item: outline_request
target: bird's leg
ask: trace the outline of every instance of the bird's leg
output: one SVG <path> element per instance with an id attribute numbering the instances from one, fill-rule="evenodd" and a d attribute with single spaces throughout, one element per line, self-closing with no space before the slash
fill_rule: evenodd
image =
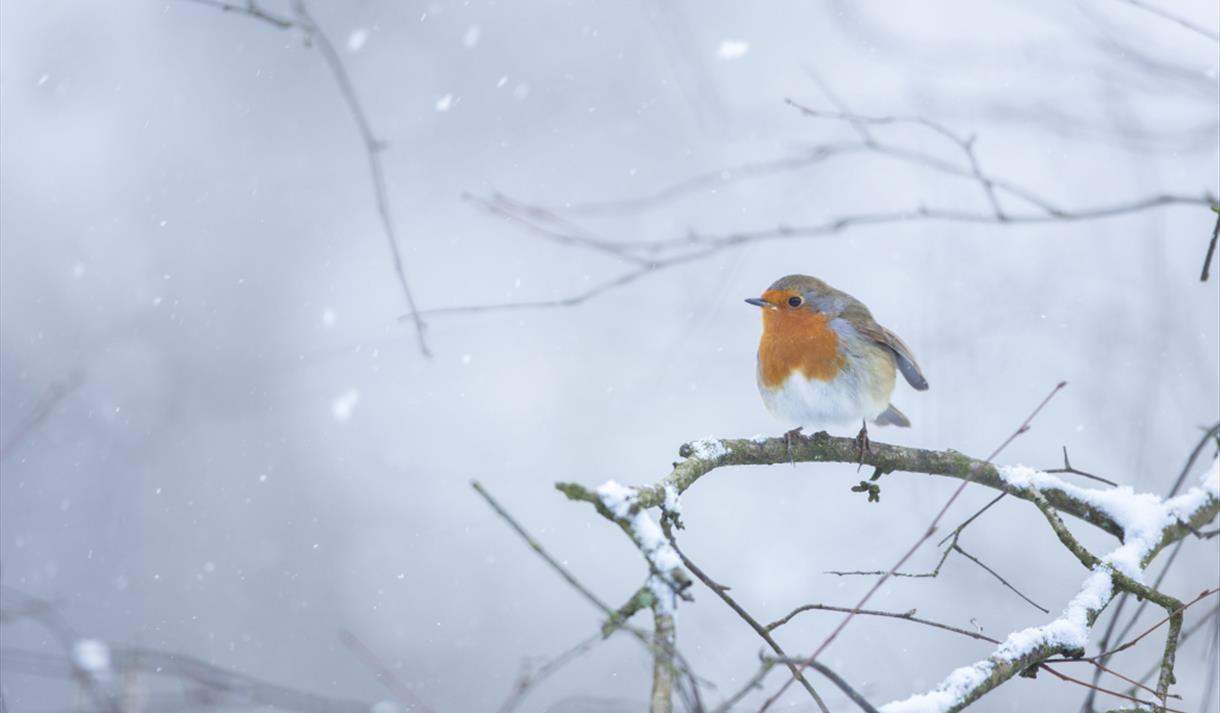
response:
<path id="1" fill-rule="evenodd" d="M 867 451 L 871 452 L 871 443 L 868 434 L 866 421 L 862 420 L 862 427 L 856 437 L 856 441 L 859 451 L 859 461 L 858 470 L 862 467 L 865 453 Z"/>
<path id="2" fill-rule="evenodd" d="M 786 451 L 789 456 L 790 462 L 793 467 L 795 466 L 794 457 L 792 453 L 792 444 L 795 439 L 799 437 L 804 427 L 799 426 L 784 433 L 784 438 L 786 447 Z"/>

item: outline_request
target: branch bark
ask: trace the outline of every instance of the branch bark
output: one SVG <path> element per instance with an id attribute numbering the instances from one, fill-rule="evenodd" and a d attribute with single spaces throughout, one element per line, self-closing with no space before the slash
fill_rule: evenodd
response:
<path id="1" fill-rule="evenodd" d="M 861 461 L 858 445 L 853 438 L 831 436 L 824 431 L 807 436 L 742 439 L 708 439 L 686 443 L 678 450 L 683 460 L 676 463 L 669 474 L 655 483 L 636 488 L 637 504 L 644 509 L 664 504 L 666 486 L 674 487 L 679 495 L 704 476 L 724 466 L 757 465 L 788 465 L 792 463 L 836 463 L 855 464 Z M 1030 501 L 1032 497 L 1007 485 L 994 465 L 950 449 L 938 451 L 893 445 L 874 441 L 861 462 L 888 472 L 902 472 L 933 475 L 965 480 Z M 1078 518 L 1116 537 L 1121 537 L 1122 529 L 1110 516 L 1089 504 L 1078 501 L 1059 491 L 1048 491 L 1042 494 L 1055 509 Z M 555 486 L 570 499 L 599 504 L 596 493 L 577 483 L 561 482 Z"/>

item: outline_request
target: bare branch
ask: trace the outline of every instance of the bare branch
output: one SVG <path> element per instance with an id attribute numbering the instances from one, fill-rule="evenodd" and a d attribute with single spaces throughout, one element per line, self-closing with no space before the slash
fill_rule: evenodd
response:
<path id="1" fill-rule="evenodd" d="M 35 405 L 31 411 L 0 446 L 0 462 L 6 460 L 27 437 L 38 429 L 46 420 L 63 399 L 76 390 L 82 382 L 82 376 L 78 373 L 73 373 L 63 382 L 51 384 L 42 397 Z"/>
<path id="2" fill-rule="evenodd" d="M 916 616 L 916 609 L 901 613 L 875 610 L 857 609 L 820 604 L 808 604 L 798 607 L 780 619 L 768 624 L 765 628 L 770 631 L 782 626 L 799 614 L 808 611 L 827 611 L 845 613 L 854 613 L 859 615 L 892 618 L 920 624 L 948 631 L 979 640 L 995 644 L 1001 643 L 997 640 L 978 632 L 933 621 Z"/>
<path id="3" fill-rule="evenodd" d="M 417 695 L 406 685 L 399 678 L 388 666 L 352 632 L 343 629 L 338 636 L 340 642 L 367 668 L 372 672 L 377 680 L 394 696 L 397 701 L 409 710 L 419 710 L 425 713 L 431 713 L 432 709 L 421 701 Z"/>
<path id="4" fill-rule="evenodd" d="M 926 530 L 886 574 L 882 575 L 857 603 L 854 609 L 861 609 L 889 579 L 895 572 L 899 571 L 921 546 L 932 537 L 942 519 L 967 486 L 976 479 L 982 469 L 980 464 L 971 465 L 969 474 L 951 495 L 931 522 Z M 983 463 L 988 465 L 1015 439 L 1029 430 L 1033 421 L 1054 396 L 1066 386 L 1066 382 L 1060 382 L 1050 392 L 1033 410 L 1015 431 L 1004 440 Z M 809 659 L 810 664 L 817 659 L 854 618 L 855 613 L 849 613 L 815 650 Z M 764 705 L 761 710 L 764 711 L 778 699 L 790 684 L 790 678 Z"/>
<path id="5" fill-rule="evenodd" d="M 1220 588 L 1213 588 L 1204 591 L 1190 601 L 1175 608 L 1165 617 L 1132 639 L 1109 650 L 1099 654 L 1093 657 L 1099 659 L 1111 656 L 1134 646 L 1154 631 L 1167 623 L 1193 605 L 1210 596 L 1220 592 Z"/>
<path id="6" fill-rule="evenodd" d="M 406 318 L 413 322 L 419 349 L 424 356 L 431 356 L 425 336 L 426 325 L 418 309 L 407 279 L 406 270 L 390 206 L 381 154 L 387 144 L 376 136 L 353 86 L 345 66 L 329 37 L 312 17 L 304 0 L 293 0 L 294 17 L 290 18 L 268 13 L 251 0 L 244 4 L 219 0 L 186 0 L 228 12 L 236 12 L 273 25 L 281 29 L 299 29 L 309 43 L 316 44 L 334 80 L 359 132 L 368 164 L 377 213 L 390 253 L 395 276 L 408 308 Z"/>
<path id="7" fill-rule="evenodd" d="M 992 213 L 917 206 L 908 210 L 852 214 L 812 224 L 793 226 L 788 225 L 718 234 L 703 234 L 691 232 L 684 236 L 650 241 L 631 240 L 613 241 L 624 251 L 635 251 L 640 258 L 654 257 L 633 270 L 582 291 L 561 298 L 518 302 L 451 306 L 421 310 L 420 315 L 431 316 L 574 307 L 613 289 L 665 270 L 708 258 L 724 250 L 765 242 L 830 236 L 857 227 L 922 222 L 942 222 L 1015 226 L 1098 220 L 1176 205 L 1206 205 L 1212 200 L 1209 195 L 1191 196 L 1173 194 L 1162 194 L 1134 200 L 1069 211 L 1057 209 L 1053 212 L 1007 213 L 1001 221 Z M 553 230 L 524 214 L 517 214 L 513 222 L 518 225 L 533 225 L 528 229 L 534 232 Z M 567 242 L 574 245 L 584 242 L 580 234 L 568 233 Z M 532 214 L 546 209 L 529 209 Z"/>
<path id="8" fill-rule="evenodd" d="M 655 630 L 652 639 L 646 634 L 628 626 L 619 613 L 599 598 L 564 566 L 556 560 L 502 507 L 478 481 L 471 480 L 471 486 L 492 508 L 527 544 L 541 558 L 578 592 L 606 615 L 607 619 L 603 632 L 604 637 L 621 628 L 628 632 L 654 656 L 654 662 L 662 657 L 678 665 L 687 683 L 687 688 L 679 688 L 683 695 L 694 701 L 699 700 L 698 683 L 689 664 L 672 645 L 667 649 L 659 648 L 653 639 L 657 636 Z M 669 622 L 661 621 L 656 623 L 672 627 L 672 618 Z M 672 642 L 673 637 L 671 632 L 666 638 Z M 597 500 L 598 507 L 604 509 L 603 505 Z"/>
<path id="9" fill-rule="evenodd" d="M 990 508 L 1004 498 L 1006 494 L 1001 493 L 968 518 L 936 545 L 941 546 L 951 539 L 949 546 L 945 548 L 935 567 L 930 572 L 920 573 L 892 572 L 892 576 L 906 578 L 937 578 L 950 554 L 956 552 L 964 556 L 989 573 L 1004 586 L 1012 591 L 1032 606 L 1044 613 L 1051 613 L 1047 609 L 1039 605 L 1019 590 L 987 565 L 960 547 L 959 541 L 962 531 Z M 886 576 L 886 571 L 879 570 L 863 571 L 847 571 L 831 570 L 826 573 L 841 576 Z"/>
<path id="10" fill-rule="evenodd" d="M 243 4 L 232 2 L 226 2 L 222 0 L 186 0 L 194 3 L 218 9 L 225 12 L 236 12 L 270 24 L 280 29 L 290 29 L 298 26 L 297 22 L 291 18 L 274 14 L 267 11 L 252 0 L 248 0 Z"/>
<path id="11" fill-rule="evenodd" d="M 1181 17 L 1143 0 L 1120 0 L 1120 1 L 1178 25 L 1190 31 L 1212 40 L 1220 43 L 1220 34 L 1191 22 Z"/>
<path id="12" fill-rule="evenodd" d="M 582 583 L 562 564 L 553 557 L 490 495 L 477 480 L 471 480 L 471 486 L 492 508 L 527 544 L 543 561 L 561 576 L 564 580 L 610 619 L 615 620 L 615 611 Z"/>
<path id="13" fill-rule="evenodd" d="M 1081 476 L 1091 480 L 1104 483 L 1113 487 L 1117 487 L 1117 483 L 1093 474 L 1079 470 L 1073 467 L 1069 459 L 1066 446 L 1062 446 L 1063 462 L 1063 467 L 1055 469 L 1048 469 L 1043 472 L 1058 474 L 1072 474 Z"/>
<path id="14" fill-rule="evenodd" d="M 794 679 L 799 681 L 823 713 L 830 713 L 820 696 L 795 663 L 787 659 L 785 652 L 770 634 L 770 627 L 764 627 L 728 594 L 728 588 L 716 582 L 709 577 L 683 553 L 676 543 L 671 528 L 665 525 L 665 534 L 687 570 L 712 591 L 755 631 L 788 667 Z"/>
<path id="15" fill-rule="evenodd" d="M 509 695 L 499 708 L 497 713 L 510 713 L 515 710 L 531 689 L 592 649 L 599 643 L 605 640 L 605 635 L 600 632 L 582 640 L 575 645 L 547 661 L 536 670 L 524 670 L 514 685 Z"/>
<path id="16" fill-rule="evenodd" d="M 296 690 L 228 669 L 183 654 L 141 647 L 111 647 L 110 652 L 112 666 L 118 671 L 143 672 L 178 679 L 212 696 L 215 703 L 224 703 L 235 706 L 263 706 L 301 713 L 369 713 L 375 702 L 333 698 Z M 75 677 L 70 660 L 50 654 L 11 648 L 0 648 L 0 663 L 5 671 L 20 672 L 71 679 Z M 98 711 L 119 710 L 99 706 Z"/>
<path id="17" fill-rule="evenodd" d="M 1206 445 L 1210 442 L 1216 443 L 1220 447 L 1220 442 L 1216 442 L 1220 437 L 1220 421 L 1206 430 L 1198 442 L 1189 455 L 1186 462 L 1183 467 L 1168 494 L 1169 497 L 1176 495 Z"/>
<path id="18" fill-rule="evenodd" d="M 730 713 L 733 707 L 752 691 L 761 688 L 763 682 L 769 673 L 775 666 L 777 662 L 773 657 L 763 657 L 762 662 L 757 672 L 736 692 L 724 700 L 721 704 L 711 711 L 711 713 Z"/>
<path id="19" fill-rule="evenodd" d="M 1200 280 L 1205 282 L 1209 279 L 1209 275 L 1212 261 L 1216 251 L 1218 239 L 1220 241 L 1220 209 L 1213 205 L 1213 209 L 1217 214 L 1217 218 L 1208 247 L 1205 257 Z"/>
<path id="20" fill-rule="evenodd" d="M 956 551 L 983 569 L 991 575 L 1007 588 L 1016 594 L 1030 605 L 1044 613 L 1049 614 L 1050 610 L 1038 604 L 1010 583 L 990 567 L 972 555 L 968 553 L 955 542 L 950 548 Z"/>

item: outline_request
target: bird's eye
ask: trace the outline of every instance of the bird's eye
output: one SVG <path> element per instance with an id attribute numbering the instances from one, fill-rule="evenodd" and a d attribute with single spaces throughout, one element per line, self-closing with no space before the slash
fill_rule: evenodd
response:
<path id="1" fill-rule="evenodd" d="M 798 307 L 802 304 L 803 300 L 800 296 L 793 296 L 788 300 L 788 304 L 792 307 Z"/>

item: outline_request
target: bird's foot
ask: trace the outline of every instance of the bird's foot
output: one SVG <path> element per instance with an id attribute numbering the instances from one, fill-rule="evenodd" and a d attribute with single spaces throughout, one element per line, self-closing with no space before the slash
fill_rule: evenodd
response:
<path id="1" fill-rule="evenodd" d="M 862 422 L 862 427 L 855 439 L 859 452 L 859 458 L 858 471 L 862 468 L 865 452 L 871 452 L 871 442 L 868 435 L 867 426 L 866 422 Z"/>
<path id="2" fill-rule="evenodd" d="M 790 463 L 794 468 L 795 464 L 794 457 L 792 453 L 792 445 L 795 440 L 800 437 L 803 427 L 799 426 L 784 433 L 784 438 L 786 447 L 786 451 L 789 457 Z"/>

